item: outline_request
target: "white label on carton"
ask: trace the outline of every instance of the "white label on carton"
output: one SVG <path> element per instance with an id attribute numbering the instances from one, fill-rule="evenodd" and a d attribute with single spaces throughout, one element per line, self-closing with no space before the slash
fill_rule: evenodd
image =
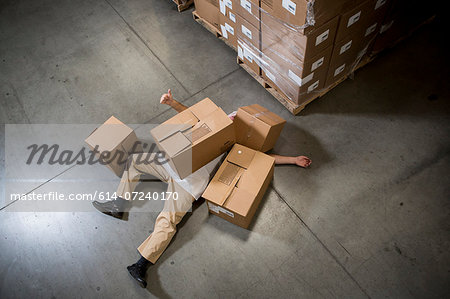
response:
<path id="1" fill-rule="evenodd" d="M 232 0 L 224 0 L 225 4 L 225 6 L 229 8 L 229 9 L 233 9 L 232 6 Z"/>
<path id="2" fill-rule="evenodd" d="M 221 28 L 222 36 L 227 39 L 228 39 L 228 35 L 226 27 L 224 25 L 220 24 Z"/>
<path id="3" fill-rule="evenodd" d="M 312 64 L 311 71 L 312 72 L 322 65 L 324 61 L 324 57 L 321 57 L 321 58 L 317 60 L 317 61 Z"/>
<path id="4" fill-rule="evenodd" d="M 307 92 L 308 93 L 314 90 L 315 89 L 319 86 L 319 80 L 318 80 L 312 84 L 308 87 Z"/>
<path id="5" fill-rule="evenodd" d="M 253 63 L 253 56 L 251 52 L 244 48 L 243 55 L 250 63 Z"/>
<path id="6" fill-rule="evenodd" d="M 341 54 L 345 52 L 349 49 L 350 49 L 352 44 L 352 40 L 342 46 L 340 50 L 340 53 L 338 54 Z"/>
<path id="7" fill-rule="evenodd" d="M 329 36 L 329 29 L 327 29 L 327 30 L 318 36 L 317 35 L 315 44 L 316 46 L 326 40 Z"/>
<path id="8" fill-rule="evenodd" d="M 219 206 L 218 207 L 219 212 L 221 212 L 233 218 L 234 218 L 234 213 L 231 212 Z"/>
<path id="9" fill-rule="evenodd" d="M 242 59 L 244 59 L 243 51 L 241 47 L 239 45 L 238 48 L 238 57 Z"/>
<path id="10" fill-rule="evenodd" d="M 380 34 L 385 32 L 386 31 L 393 25 L 394 21 L 393 19 L 392 21 L 391 21 L 388 23 L 381 26 L 380 30 Z"/>
<path id="11" fill-rule="evenodd" d="M 380 7 L 385 4 L 387 0 L 379 0 L 376 2 L 375 9 L 376 10 Z"/>
<path id="12" fill-rule="evenodd" d="M 359 12 L 350 17 L 348 21 L 347 27 L 349 27 L 355 23 L 360 19 L 361 11 L 359 11 Z"/>
<path id="13" fill-rule="evenodd" d="M 252 13 L 251 9 L 252 5 L 251 7 L 251 2 L 247 0 L 240 0 L 240 2 L 241 6 L 247 10 L 250 14 Z"/>
<path id="14" fill-rule="evenodd" d="M 209 202 L 207 202 L 208 204 L 209 210 L 210 210 L 216 213 L 219 213 L 219 206 L 213 204 Z"/>
<path id="15" fill-rule="evenodd" d="M 251 41 L 252 38 L 252 32 L 247 28 L 243 25 L 241 25 L 241 30 L 243 34 L 247 36 Z"/>
<path id="16" fill-rule="evenodd" d="M 336 76 L 342 72 L 345 68 L 345 62 L 344 64 L 335 69 L 334 76 Z"/>
<path id="17" fill-rule="evenodd" d="M 312 73 L 302 79 L 289 69 L 288 74 L 289 78 L 290 78 L 296 83 L 300 86 L 301 86 L 309 82 L 313 78 L 314 74 L 315 73 Z"/>
<path id="18" fill-rule="evenodd" d="M 296 4 L 290 0 L 282 0 L 282 7 L 283 7 L 287 10 L 292 14 L 295 15 L 296 13 Z"/>
<path id="19" fill-rule="evenodd" d="M 276 79 L 274 75 L 268 71 L 265 71 L 265 75 L 273 82 L 276 83 Z"/>
<path id="20" fill-rule="evenodd" d="M 224 15 L 226 15 L 226 8 L 224 0 L 219 0 L 220 12 Z"/>
<path id="21" fill-rule="evenodd" d="M 226 23 L 225 22 L 225 27 L 227 31 L 233 35 L 234 35 L 234 28 L 228 24 Z"/>
<path id="22" fill-rule="evenodd" d="M 365 36 L 366 37 L 375 31 L 377 24 L 378 23 L 374 23 L 374 24 L 370 26 L 366 29 Z"/>
<path id="23" fill-rule="evenodd" d="M 236 23 L 236 19 L 235 14 L 234 14 L 231 12 L 229 12 L 229 18 L 232 22 Z"/>

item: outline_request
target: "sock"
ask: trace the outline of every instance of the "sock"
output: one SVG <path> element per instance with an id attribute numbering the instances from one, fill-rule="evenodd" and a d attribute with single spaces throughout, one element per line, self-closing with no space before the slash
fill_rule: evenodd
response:
<path id="1" fill-rule="evenodd" d="M 141 255 L 141 257 L 137 262 L 136 264 L 140 267 L 146 269 L 151 265 L 151 262 L 147 260 L 143 257 Z"/>

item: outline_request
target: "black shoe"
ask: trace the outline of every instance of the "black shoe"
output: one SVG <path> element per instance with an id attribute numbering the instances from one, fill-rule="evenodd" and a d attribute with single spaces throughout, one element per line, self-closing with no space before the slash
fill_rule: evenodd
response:
<path id="1" fill-rule="evenodd" d="M 120 219 L 122 219 L 124 214 L 124 209 L 127 201 L 121 198 L 117 198 L 116 200 L 112 201 L 104 202 L 104 203 L 96 201 L 92 202 L 93 206 L 98 210 L 103 213 L 114 217 Z"/>
<path id="2" fill-rule="evenodd" d="M 148 267 L 139 266 L 136 262 L 135 264 L 128 266 L 127 269 L 130 274 L 138 283 L 142 288 L 146 288 L 147 284 L 147 283 L 145 280 L 145 275 L 147 268 Z"/>

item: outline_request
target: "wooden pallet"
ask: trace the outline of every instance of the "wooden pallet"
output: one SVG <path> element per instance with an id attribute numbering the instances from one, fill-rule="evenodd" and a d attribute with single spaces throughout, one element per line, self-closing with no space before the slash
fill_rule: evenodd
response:
<path id="1" fill-rule="evenodd" d="M 219 39 L 221 40 L 227 45 L 235 51 L 237 51 L 236 47 L 230 43 L 227 39 L 224 38 L 222 34 L 217 28 L 207 21 L 197 14 L 196 11 L 193 11 L 193 16 L 194 20 L 205 28 L 212 33 Z"/>
<path id="2" fill-rule="evenodd" d="M 296 115 L 300 113 L 308 104 L 324 95 L 339 84 L 345 80 L 348 76 L 343 77 L 325 89 L 321 91 L 316 93 L 313 97 L 300 104 L 295 103 L 284 95 L 271 86 L 271 84 L 264 79 L 264 78 L 257 74 L 251 69 L 238 57 L 236 62 L 271 94 L 275 98 L 293 114 Z M 364 60 L 364 65 L 361 61 L 357 68 L 361 67 L 369 62 Z"/>
<path id="3" fill-rule="evenodd" d="M 173 0 L 173 1 L 176 5 L 177 3 L 178 11 L 181 12 L 189 8 L 194 2 L 194 0 L 188 0 L 184 3 L 183 3 L 179 0 Z"/>

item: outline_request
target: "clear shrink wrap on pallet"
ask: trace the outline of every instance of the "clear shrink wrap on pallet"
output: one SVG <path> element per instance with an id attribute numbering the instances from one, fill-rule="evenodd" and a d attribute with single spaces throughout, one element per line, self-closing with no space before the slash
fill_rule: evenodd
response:
<path id="1" fill-rule="evenodd" d="M 383 17 L 386 0 L 348 1 L 331 1 L 323 0 L 307 1 L 273 0 L 270 7 L 267 0 L 262 1 L 257 10 L 254 2 L 247 0 L 239 0 L 238 4 L 243 3 L 246 8 L 247 16 L 237 15 L 237 23 L 250 24 L 256 23 L 259 28 L 259 38 L 254 38 L 255 33 L 247 34 L 238 27 L 236 31 L 238 58 L 250 68 L 255 74 L 260 76 L 272 87 L 293 103 L 301 105 L 316 97 L 336 82 L 351 73 L 363 58 L 375 37 Z"/>

